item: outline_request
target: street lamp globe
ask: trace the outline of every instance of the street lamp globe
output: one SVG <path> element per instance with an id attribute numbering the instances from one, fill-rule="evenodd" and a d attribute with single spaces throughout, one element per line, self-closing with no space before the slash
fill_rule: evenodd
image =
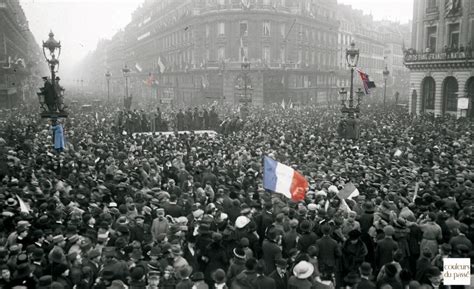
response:
<path id="1" fill-rule="evenodd" d="M 389 76 L 390 73 L 387 66 L 386 65 L 383 71 L 383 74 L 384 80 L 387 80 Z"/>
<path id="2" fill-rule="evenodd" d="M 50 31 L 48 40 L 47 41 L 43 41 L 43 52 L 45 57 L 48 62 L 54 60 L 52 59 L 58 60 L 61 52 L 61 45 L 54 37 L 54 32 Z M 48 57 L 46 54 L 46 50 L 50 50 L 49 51 L 50 56 Z M 57 57 L 56 55 L 56 51 L 58 51 Z"/>
<path id="3" fill-rule="evenodd" d="M 342 105 L 345 106 L 345 104 L 347 97 L 347 91 L 344 87 L 342 88 L 341 88 L 339 92 L 340 100 Z"/>
<path id="4" fill-rule="evenodd" d="M 130 70 L 126 64 L 122 69 L 123 75 L 124 77 L 128 77 L 130 73 Z"/>
<path id="5" fill-rule="evenodd" d="M 111 74 L 110 71 L 108 71 L 105 73 L 105 77 L 109 80 L 111 78 Z"/>
<path id="6" fill-rule="evenodd" d="M 359 49 L 356 49 L 355 47 L 355 43 L 356 42 L 352 41 L 349 49 L 346 49 L 346 59 L 348 66 L 352 68 L 356 67 L 359 59 Z"/>

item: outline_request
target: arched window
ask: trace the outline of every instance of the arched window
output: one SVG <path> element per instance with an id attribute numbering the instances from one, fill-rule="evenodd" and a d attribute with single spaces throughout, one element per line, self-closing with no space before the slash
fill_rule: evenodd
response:
<path id="1" fill-rule="evenodd" d="M 443 113 L 447 111 L 457 111 L 457 103 L 458 83 L 455 77 L 448 77 L 444 80 L 443 97 Z"/>
<path id="2" fill-rule="evenodd" d="M 472 118 L 474 118 L 474 77 L 472 77 L 468 79 L 466 86 L 466 90 L 469 103 L 468 110 L 468 116 Z"/>
<path id="3" fill-rule="evenodd" d="M 422 111 L 427 110 L 434 110 L 435 98 L 435 82 L 433 78 L 431 77 L 427 77 L 423 80 L 422 91 Z"/>

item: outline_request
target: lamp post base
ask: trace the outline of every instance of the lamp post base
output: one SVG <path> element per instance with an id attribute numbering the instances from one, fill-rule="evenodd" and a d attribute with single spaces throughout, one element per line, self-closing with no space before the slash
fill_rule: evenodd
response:
<path id="1" fill-rule="evenodd" d="M 350 119 L 345 119 L 340 121 L 338 128 L 338 132 L 340 137 L 346 139 L 351 139 L 355 140 L 359 139 L 360 135 L 360 125 L 359 121 L 360 120 L 348 118 Z"/>
<path id="2" fill-rule="evenodd" d="M 64 111 L 58 112 L 53 112 L 45 111 L 47 112 L 43 112 L 40 114 L 41 118 L 47 118 L 51 119 L 58 118 L 66 118 L 68 117 L 68 113 Z"/>

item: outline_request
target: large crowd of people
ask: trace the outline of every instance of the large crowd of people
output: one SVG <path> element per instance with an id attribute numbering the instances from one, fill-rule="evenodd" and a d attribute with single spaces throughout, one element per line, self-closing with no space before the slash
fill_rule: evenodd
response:
<path id="1" fill-rule="evenodd" d="M 474 214 L 473 120 L 449 117 L 411 116 L 401 108 L 373 105 L 363 108 L 360 117 L 361 135 L 359 141 L 340 139 L 336 130 L 342 115 L 335 109 L 308 107 L 283 109 L 278 106 L 250 109 L 240 129 L 215 136 L 204 134 L 139 135 L 119 132 L 152 129 L 146 126 L 138 129 L 118 121 L 116 111 L 102 107 L 83 112 L 70 108 L 69 118 L 63 121 L 66 143 L 65 150 L 59 153 L 53 150 L 50 125 L 26 107 L 0 114 L 0 262 L 0 288 L 59 289 L 229 288 L 234 289 L 387 288 L 464 288 L 442 285 L 443 257 L 473 258 Z M 301 172 L 310 184 L 305 200 L 297 203 L 262 187 L 262 156 L 268 156 Z M 232 114 L 202 117 L 202 122 L 188 120 L 175 119 L 178 130 L 214 127 Z M 351 181 L 361 193 L 352 199 L 340 199 L 337 194 Z"/>

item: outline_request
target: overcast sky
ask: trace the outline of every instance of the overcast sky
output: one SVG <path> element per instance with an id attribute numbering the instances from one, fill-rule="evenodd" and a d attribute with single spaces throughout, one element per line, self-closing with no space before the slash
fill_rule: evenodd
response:
<path id="1" fill-rule="evenodd" d="M 55 38 L 62 42 L 61 69 L 62 73 L 70 69 L 90 51 L 94 50 L 100 38 L 110 38 L 120 29 L 129 23 L 131 19 L 131 14 L 144 0 L 20 0 L 30 25 L 30 29 L 39 43 L 47 39 L 50 28 L 55 34 Z M 375 19 L 388 19 L 406 22 L 412 17 L 413 0 L 337 0 L 341 3 L 350 4 L 355 8 L 364 10 L 367 14 L 371 13 Z"/>
<path id="2" fill-rule="evenodd" d="M 376 20 L 388 19 L 390 20 L 399 21 L 402 23 L 406 23 L 412 19 L 413 11 L 413 0 L 338 0 L 339 3 L 348 4 L 352 5 L 354 8 L 363 10 L 367 14 L 372 14 Z"/>

